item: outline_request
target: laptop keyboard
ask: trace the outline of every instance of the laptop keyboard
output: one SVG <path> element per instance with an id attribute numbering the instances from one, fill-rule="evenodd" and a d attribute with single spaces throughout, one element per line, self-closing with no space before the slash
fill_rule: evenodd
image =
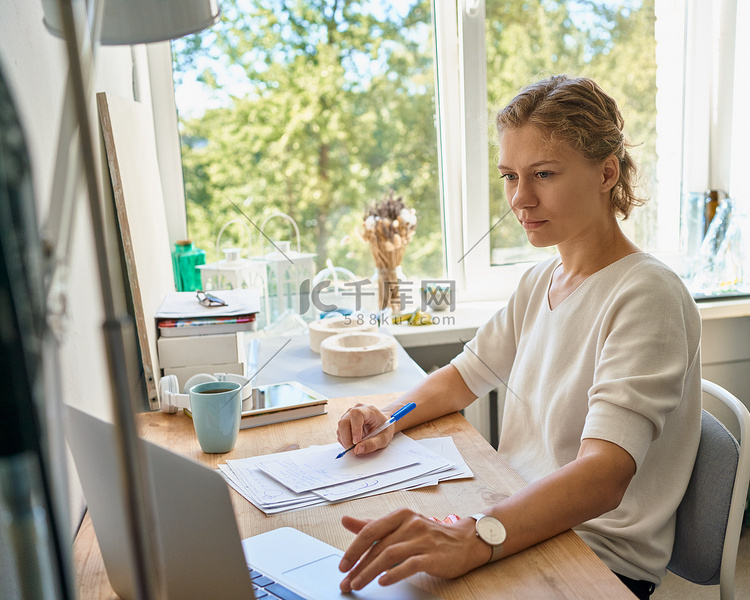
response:
<path id="1" fill-rule="evenodd" d="M 277 582 L 257 571 L 250 569 L 249 573 L 251 578 L 256 600 L 304 600 L 305 599 Z"/>

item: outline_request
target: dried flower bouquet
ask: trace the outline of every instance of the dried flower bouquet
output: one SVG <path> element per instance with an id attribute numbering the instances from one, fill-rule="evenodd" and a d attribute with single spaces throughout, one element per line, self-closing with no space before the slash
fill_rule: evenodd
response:
<path id="1" fill-rule="evenodd" d="M 401 264 L 406 247 L 415 235 L 417 220 L 416 211 L 405 206 L 401 196 L 395 196 L 394 190 L 390 190 L 382 200 L 367 208 L 361 233 L 364 240 L 369 243 L 378 271 L 379 305 L 380 311 L 390 306 L 395 314 L 400 312 L 400 302 L 397 269 Z"/>

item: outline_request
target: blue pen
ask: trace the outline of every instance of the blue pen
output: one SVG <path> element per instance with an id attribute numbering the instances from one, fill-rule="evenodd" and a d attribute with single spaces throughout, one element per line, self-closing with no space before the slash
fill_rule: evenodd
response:
<path id="1" fill-rule="evenodd" d="M 401 408 L 392 414 L 391 417 L 375 430 L 364 437 L 358 443 L 353 445 L 339 454 L 336 459 L 340 458 L 356 447 L 357 444 L 365 440 L 369 439 L 382 432 L 416 407 L 416 403 L 411 402 Z"/>

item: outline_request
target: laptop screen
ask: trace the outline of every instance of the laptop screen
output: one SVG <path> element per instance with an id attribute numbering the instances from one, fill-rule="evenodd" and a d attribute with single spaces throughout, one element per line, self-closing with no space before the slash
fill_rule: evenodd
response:
<path id="1" fill-rule="evenodd" d="M 222 477 L 211 469 L 142 439 L 146 449 L 146 455 L 154 482 L 157 535 L 162 553 L 168 597 L 184 599 L 214 598 L 246 600 L 254 598 L 228 488 Z M 136 597 L 125 510 L 123 489 L 120 480 L 114 426 L 71 407 L 66 407 L 66 430 L 68 443 L 72 451 L 109 580 L 115 592 L 124 600 L 130 600 Z"/>

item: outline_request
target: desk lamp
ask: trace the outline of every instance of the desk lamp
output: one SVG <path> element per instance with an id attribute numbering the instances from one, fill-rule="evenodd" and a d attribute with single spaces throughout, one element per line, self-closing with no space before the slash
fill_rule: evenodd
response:
<path id="1" fill-rule="evenodd" d="M 89 16 L 93 15 L 91 6 L 97 4 L 103 8 L 101 28 L 98 43 L 105 45 L 128 45 L 166 41 L 201 31 L 213 25 L 219 19 L 219 8 L 216 0 L 110 0 L 94 2 L 87 0 Z M 44 23 L 50 33 L 58 37 L 64 37 L 64 27 L 58 6 L 58 0 L 42 0 L 44 11 Z M 72 5 L 82 5 L 85 0 L 72 0 Z"/>
<path id="2" fill-rule="evenodd" d="M 131 557 L 133 562 L 135 587 L 139 600 L 164 598 L 164 594 L 157 545 L 153 537 L 154 510 L 152 504 L 147 466 L 137 441 L 133 386 L 128 374 L 137 368 L 138 361 L 132 319 L 127 313 L 121 285 L 123 280 L 119 256 L 113 256 L 105 238 L 106 225 L 99 185 L 92 116 L 89 111 L 92 99 L 95 56 L 99 44 L 134 44 L 164 41 L 199 31 L 215 23 L 220 16 L 216 0 L 43 0 L 45 26 L 52 34 L 64 38 L 69 64 L 69 70 L 59 135 L 49 215 L 43 230 L 43 242 L 46 254 L 44 269 L 48 319 L 52 333 L 59 341 L 64 320 L 68 266 L 76 202 L 80 192 L 79 185 L 84 184 L 91 218 L 105 317 L 103 326 L 112 391 L 113 417 L 117 439 L 122 484 L 126 495 L 127 521 L 131 534 Z M 59 474 L 53 484 L 58 494 L 64 489 L 65 453 L 62 438 L 58 435 L 57 446 L 50 454 L 57 462 L 50 471 Z M 61 402 L 52 402 L 46 413 L 61 422 Z M 58 367 L 57 345 L 47 358 Z M 59 596 L 65 598 L 71 595 L 63 580 Z"/>

